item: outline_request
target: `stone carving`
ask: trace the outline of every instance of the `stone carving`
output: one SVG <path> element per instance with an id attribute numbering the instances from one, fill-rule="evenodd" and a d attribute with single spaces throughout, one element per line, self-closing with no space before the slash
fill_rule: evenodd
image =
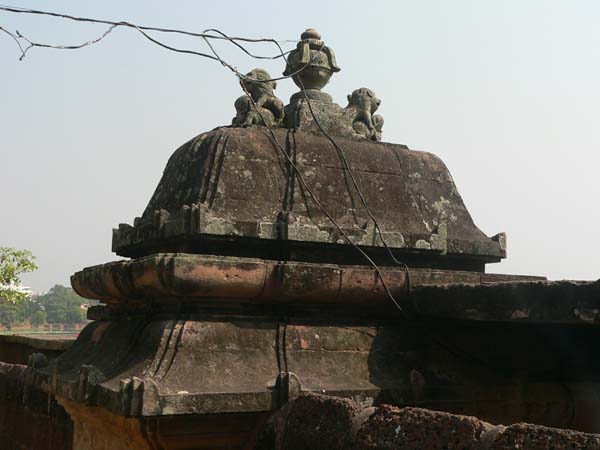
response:
<path id="1" fill-rule="evenodd" d="M 333 51 L 321 41 L 321 35 L 314 29 L 310 28 L 301 34 L 301 41 L 297 44 L 297 48 L 290 53 L 287 60 L 287 64 L 283 75 L 288 76 L 292 75 L 292 79 L 301 90 L 305 90 L 307 96 L 311 99 L 332 102 L 330 95 L 319 92 L 328 82 L 332 74 L 339 71 Z"/>
<path id="2" fill-rule="evenodd" d="M 255 125 L 278 126 L 282 121 L 284 117 L 284 105 L 282 101 L 275 96 L 273 92 L 277 85 L 276 81 L 263 81 L 272 79 L 270 75 L 266 70 L 257 68 L 246 74 L 249 79 L 245 79 L 240 82 L 251 98 L 247 95 L 240 96 L 235 102 L 236 114 L 232 121 L 233 126 L 244 127 Z"/>
<path id="3" fill-rule="evenodd" d="M 384 121 L 382 116 L 375 114 L 381 102 L 373 91 L 367 88 L 355 89 L 347 98 L 349 103 L 345 110 L 351 111 L 353 116 L 352 125 L 353 132 L 357 135 L 363 137 L 373 140 L 380 141 L 382 129 Z"/>
<path id="4" fill-rule="evenodd" d="M 345 130 L 346 126 L 340 121 L 344 112 L 343 108 L 333 102 L 332 96 L 321 90 L 328 82 L 333 73 L 340 71 L 332 49 L 324 45 L 320 35 L 316 30 L 311 28 L 302 33 L 300 41 L 295 49 L 291 51 L 287 59 L 287 64 L 283 74 L 291 77 L 300 90 L 291 96 L 290 102 L 285 109 L 286 118 L 285 123 L 286 128 L 299 129 L 311 132 L 319 132 L 323 129 L 332 134 L 349 134 Z"/>
<path id="5" fill-rule="evenodd" d="M 27 364 L 29 367 L 38 368 L 42 368 L 47 366 L 48 364 L 48 360 L 46 356 L 42 353 L 34 352 L 28 356 L 28 360 Z"/>
<path id="6" fill-rule="evenodd" d="M 340 71 L 333 52 L 329 47 L 325 46 L 320 34 L 316 30 L 311 28 L 302 33 L 301 39 L 296 48 L 289 54 L 284 75 L 291 76 L 295 83 L 301 90 L 291 96 L 290 103 L 285 108 L 285 120 L 284 127 L 317 133 L 324 131 L 333 135 L 357 137 L 376 141 L 380 141 L 383 122 L 383 117 L 374 114 L 381 102 L 370 89 L 364 88 L 355 90 L 348 98 L 349 102 L 348 106 L 344 108 L 333 102 L 332 96 L 320 90 L 327 84 L 333 73 Z"/>

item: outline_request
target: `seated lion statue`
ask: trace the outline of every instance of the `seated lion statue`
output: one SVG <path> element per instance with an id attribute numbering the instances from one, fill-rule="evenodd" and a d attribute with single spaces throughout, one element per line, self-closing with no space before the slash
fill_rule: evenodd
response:
<path id="1" fill-rule="evenodd" d="M 284 105 L 282 101 L 275 96 L 273 92 L 277 85 L 276 81 L 264 81 L 272 78 L 266 70 L 257 68 L 246 74 L 246 78 L 242 79 L 240 83 L 247 94 L 240 97 L 235 101 L 236 115 L 232 121 L 232 126 L 244 127 L 255 125 L 263 125 L 275 127 L 280 125 L 284 117 Z"/>
<path id="2" fill-rule="evenodd" d="M 352 112 L 353 118 L 352 127 L 355 134 L 372 140 L 381 141 L 381 133 L 384 121 L 382 116 L 374 114 L 382 101 L 377 97 L 373 91 L 367 88 L 361 88 L 353 91 L 352 94 L 347 96 L 349 104 L 345 109 Z"/>

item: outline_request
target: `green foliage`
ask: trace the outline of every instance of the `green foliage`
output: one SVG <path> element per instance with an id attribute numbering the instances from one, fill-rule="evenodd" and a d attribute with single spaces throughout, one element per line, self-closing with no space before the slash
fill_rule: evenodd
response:
<path id="1" fill-rule="evenodd" d="M 65 287 L 61 285 L 55 285 L 47 294 L 33 299 L 27 298 L 17 303 L 0 302 L 0 324 L 9 330 L 16 324 L 25 324 L 28 322 L 35 328 L 49 324 L 74 324 L 81 323 L 86 321 L 86 310 L 80 306 L 89 302 L 78 295 L 70 288 Z"/>
<path id="2" fill-rule="evenodd" d="M 45 310 L 47 323 L 80 323 L 85 321 L 85 311 L 80 306 L 88 302 L 77 294 L 71 289 L 60 285 L 56 285 L 46 294 L 37 298 L 35 302 Z"/>
<path id="3" fill-rule="evenodd" d="M 11 288 L 10 286 L 20 284 L 20 274 L 33 271 L 37 269 L 35 262 L 35 258 L 28 250 L 18 250 L 8 247 L 0 247 L 0 299 L 7 303 L 16 304 L 23 301 L 27 298 L 26 294 L 20 293 Z"/>
<path id="4" fill-rule="evenodd" d="M 16 305 L 9 303 L 0 303 L 0 324 L 9 330 L 11 330 L 13 325 L 18 322 L 18 310 Z"/>
<path id="5" fill-rule="evenodd" d="M 46 312 L 42 310 L 37 310 L 39 311 L 36 311 L 31 315 L 30 320 L 31 325 L 35 328 L 45 325 L 47 320 L 47 316 Z"/>

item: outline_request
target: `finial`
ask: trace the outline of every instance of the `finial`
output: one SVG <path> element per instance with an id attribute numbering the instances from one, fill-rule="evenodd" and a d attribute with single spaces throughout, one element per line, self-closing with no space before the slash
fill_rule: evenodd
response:
<path id="1" fill-rule="evenodd" d="M 329 47 L 325 46 L 320 34 L 315 28 L 309 28 L 301 34 L 301 40 L 297 45 L 296 49 L 291 52 L 288 57 L 286 69 L 283 73 L 286 76 L 291 76 L 298 87 L 312 99 L 331 102 L 331 98 L 327 94 L 319 92 L 328 82 L 332 74 L 341 70 L 337 65 L 333 51 Z"/>
<path id="2" fill-rule="evenodd" d="M 305 40 L 310 39 L 320 40 L 321 39 L 321 35 L 320 34 L 316 29 L 312 28 L 307 28 L 301 35 L 301 40 Z"/>

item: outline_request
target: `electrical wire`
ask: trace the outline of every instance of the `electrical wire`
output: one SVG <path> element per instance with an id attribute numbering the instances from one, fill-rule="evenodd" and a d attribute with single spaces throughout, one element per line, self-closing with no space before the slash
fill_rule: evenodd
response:
<path id="1" fill-rule="evenodd" d="M 252 43 L 259 43 L 263 42 L 270 43 L 278 42 L 283 43 L 295 43 L 299 40 L 276 40 L 272 38 L 227 37 L 211 35 L 210 34 L 193 32 L 177 29 L 147 26 L 135 25 L 125 21 L 113 21 L 76 16 L 59 13 L 12 6 L 0 5 L 0 10 L 15 13 L 20 13 L 49 16 L 53 17 L 66 19 L 81 22 L 96 23 L 110 25 L 118 25 L 134 27 L 142 30 L 166 33 L 180 34 L 195 37 L 206 37 L 212 39 L 219 39 L 231 41 L 238 41 Z M 282 55 L 277 55 L 272 57 L 262 57 L 268 59 L 279 59 Z M 249 53 L 248 53 L 251 57 L 257 57 Z M 217 31 L 215 30 L 206 30 L 209 31 Z"/>
<path id="2" fill-rule="evenodd" d="M 297 42 L 297 40 L 289 40 L 279 41 L 269 38 L 252 38 L 227 36 L 217 29 L 208 29 L 201 33 L 191 32 L 182 30 L 138 25 L 127 21 L 113 21 L 83 17 L 38 10 L 0 5 L 0 11 L 41 15 L 89 23 L 111 25 L 99 38 L 76 45 L 55 45 L 36 42 L 28 38 L 17 30 L 15 34 L 2 27 L 0 29 L 15 40 L 21 52 L 20 61 L 24 58 L 30 49 L 38 47 L 68 50 L 78 49 L 98 43 L 117 27 L 128 27 L 137 31 L 153 43 L 171 51 L 190 54 L 216 60 L 216 58 L 208 54 L 188 49 L 182 49 L 166 44 L 151 36 L 147 32 L 151 31 L 155 32 L 175 34 L 203 38 L 207 43 L 209 39 L 226 40 L 232 43 L 250 57 L 263 60 L 273 60 L 283 58 L 280 53 L 273 56 L 255 55 L 237 42 L 238 41 L 253 43 L 282 43 Z M 19 40 L 24 39 L 29 45 L 24 49 Z M 256 80 L 254 81 L 268 82 L 273 80 Z"/>
<path id="3" fill-rule="evenodd" d="M 292 73 L 279 77 L 264 79 L 255 79 L 241 73 L 233 66 L 220 57 L 210 42 L 210 39 L 225 40 L 233 44 L 247 55 L 255 59 L 267 59 L 272 60 L 282 58 L 287 61 L 286 56 L 290 51 L 284 52 L 280 43 L 299 42 L 295 40 L 288 40 L 280 41 L 269 38 L 250 38 L 229 36 L 215 28 L 208 29 L 201 33 L 197 33 L 174 29 L 143 26 L 125 21 L 118 22 L 84 17 L 78 17 L 69 15 L 30 9 L 4 6 L 0 5 L 0 11 L 43 15 L 90 23 L 112 25 L 97 38 L 80 44 L 72 45 L 62 45 L 39 43 L 30 39 L 17 30 L 15 34 L 0 26 L 0 30 L 9 35 L 17 44 L 21 53 L 19 60 L 23 60 L 29 50 L 36 47 L 66 50 L 74 50 L 93 45 L 101 41 L 117 27 L 121 26 L 131 28 L 137 31 L 145 38 L 157 45 L 170 51 L 204 57 L 217 61 L 235 73 L 238 78 L 254 82 L 266 83 L 291 78 L 299 74 L 314 61 L 318 54 L 313 55 L 308 62 Z M 148 34 L 147 31 L 151 31 L 167 33 L 173 33 L 202 38 L 210 49 L 213 55 L 188 49 L 178 48 L 167 44 Z M 280 54 L 273 56 L 263 56 L 253 54 L 237 41 L 257 43 L 262 42 L 276 44 Z M 19 39 L 22 39 L 28 43 L 27 47 L 23 48 Z"/>

